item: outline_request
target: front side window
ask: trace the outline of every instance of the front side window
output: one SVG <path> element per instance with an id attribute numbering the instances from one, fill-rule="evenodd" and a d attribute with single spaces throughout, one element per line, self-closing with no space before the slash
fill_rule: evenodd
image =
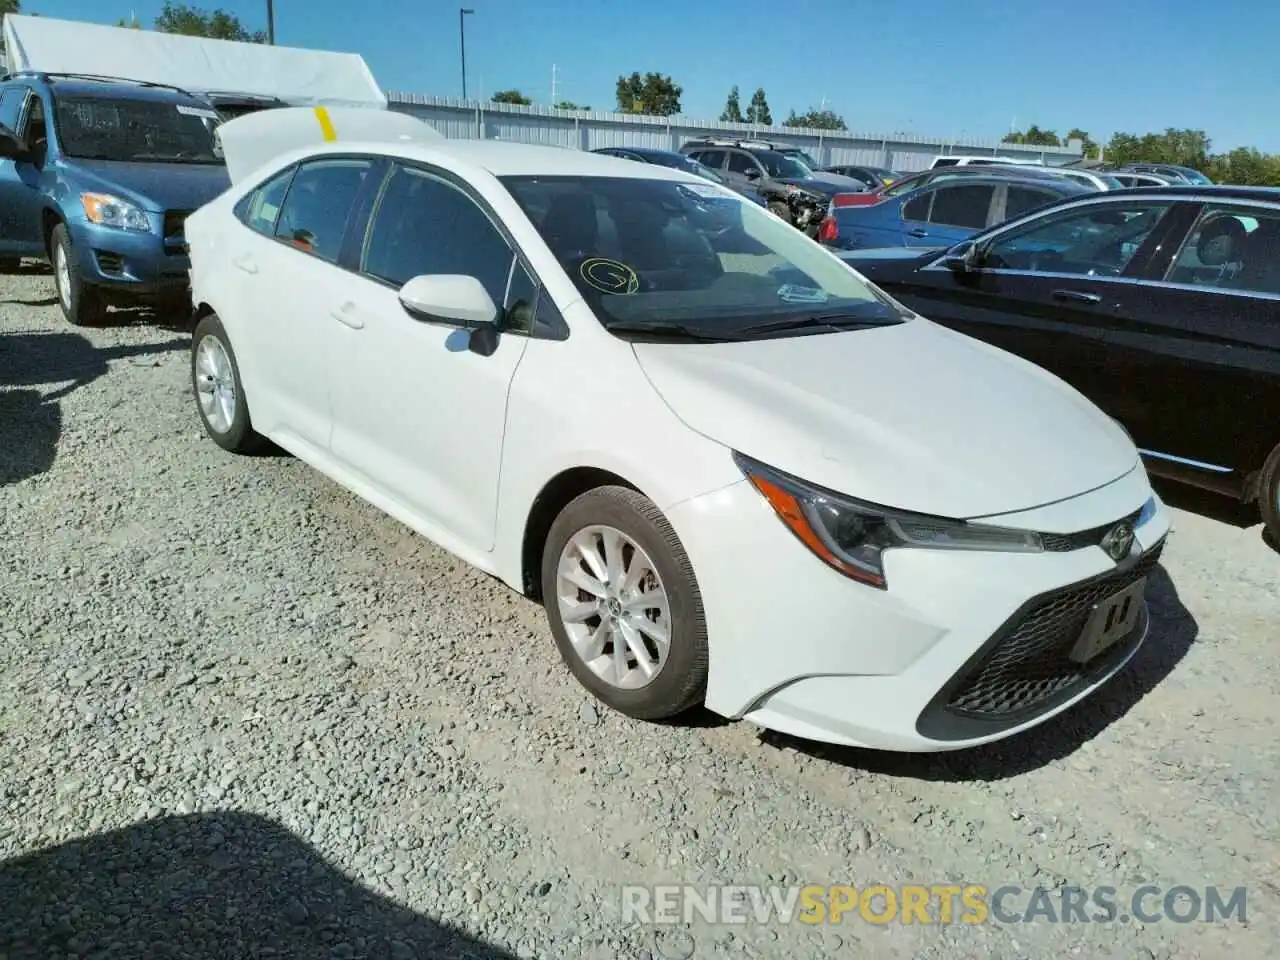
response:
<path id="1" fill-rule="evenodd" d="M 55 97 L 54 116 L 62 152 L 71 157 L 112 161 L 187 164 L 218 164 L 222 162 L 214 137 L 217 115 L 212 110 L 164 101 L 76 95 L 70 96 L 59 95 Z"/>
<path id="2" fill-rule="evenodd" d="M 706 150 L 692 153 L 691 156 L 699 162 L 713 169 L 719 169 L 723 168 L 725 159 L 725 151 L 719 150 Z"/>
<path id="3" fill-rule="evenodd" d="M 729 153 L 728 170 L 733 173 L 745 176 L 751 171 L 756 171 L 760 168 L 753 158 L 743 153 Z"/>
<path id="4" fill-rule="evenodd" d="M 984 250 L 982 264 L 985 268 L 1086 275 L 1117 276 L 1123 273 L 1130 261 L 1170 209 L 1169 202 L 1134 202 L 1125 203 L 1102 203 L 1049 216 L 1003 234 Z"/>
<path id="5" fill-rule="evenodd" d="M 995 187 L 991 185 L 958 184 L 945 186 L 936 191 L 929 217 L 931 223 L 980 230 L 986 226 Z"/>
<path id="6" fill-rule="evenodd" d="M 1058 199 L 1058 195 L 1049 191 L 1010 185 L 1007 189 L 1005 219 L 1013 220 Z"/>
<path id="7" fill-rule="evenodd" d="M 871 323 L 902 321 L 902 311 L 834 257 L 814 245 L 798 231 L 752 202 L 715 186 L 633 178 L 546 176 L 503 177 L 503 181 L 589 306 L 606 326 L 690 335 L 737 340 L 750 327 L 815 317 L 860 317 Z"/>
<path id="8" fill-rule="evenodd" d="M 372 166 L 369 160 L 343 158 L 310 161 L 299 167 L 286 194 L 276 223 L 275 238 L 331 262 L 336 262 L 340 253 L 350 212 L 361 187 Z"/>
<path id="9" fill-rule="evenodd" d="M 413 167 L 398 166 L 387 184 L 373 216 L 368 233 L 362 267 L 363 273 L 398 288 L 418 275 L 459 274 L 478 278 L 497 306 L 503 305 L 514 254 L 504 237 L 472 198 L 448 181 Z"/>
<path id="10" fill-rule="evenodd" d="M 24 85 L 6 86 L 0 94 L 0 125 L 17 134 L 21 113 L 29 88 Z"/>
<path id="11" fill-rule="evenodd" d="M 1168 282 L 1220 289 L 1280 296 L 1280 210 L 1246 208 L 1215 204 L 1207 205 L 1164 278 Z"/>

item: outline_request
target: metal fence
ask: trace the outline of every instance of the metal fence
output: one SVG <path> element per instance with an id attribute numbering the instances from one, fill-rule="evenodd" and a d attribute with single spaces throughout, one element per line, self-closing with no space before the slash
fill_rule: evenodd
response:
<path id="1" fill-rule="evenodd" d="M 688 139 L 706 136 L 777 139 L 802 147 L 823 164 L 863 164 L 907 172 L 927 168 L 934 156 L 948 153 L 1028 159 L 1053 164 L 1081 158 L 1081 142 L 1073 140 L 1068 147 L 1033 147 L 980 140 L 927 137 L 901 133 L 889 135 L 725 123 L 682 117 L 650 117 L 599 111 L 577 111 L 400 93 L 388 93 L 390 108 L 428 121 L 445 137 L 497 139 L 589 150 L 609 146 L 629 146 L 676 150 Z"/>

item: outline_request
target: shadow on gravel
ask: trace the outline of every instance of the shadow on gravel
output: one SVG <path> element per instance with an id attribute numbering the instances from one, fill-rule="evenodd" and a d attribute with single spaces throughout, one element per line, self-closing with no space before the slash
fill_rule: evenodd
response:
<path id="1" fill-rule="evenodd" d="M 1152 477 L 1152 485 L 1168 505 L 1242 530 L 1259 525 L 1261 539 L 1270 549 L 1280 552 L 1280 544 L 1261 526 L 1261 517 L 1257 503 L 1243 503 L 1232 497 L 1207 491 L 1161 478 Z"/>
<path id="2" fill-rule="evenodd" d="M 51 276 L 53 271 L 47 261 L 31 260 L 25 260 L 13 268 L 0 271 L 0 274 L 7 276 Z M 56 299 L 50 302 L 56 303 Z"/>
<path id="3" fill-rule="evenodd" d="M 272 820 L 249 814 L 221 812 L 143 821 L 122 830 L 81 839 L 0 864 L 0 955 L 10 960 L 36 960 L 68 956 L 118 957 L 157 960 L 164 958 L 348 958 L 364 960 L 432 960 L 439 958 L 514 960 L 514 956 L 415 913 L 353 882 L 287 829 Z"/>
<path id="4" fill-rule="evenodd" d="M 57 296 L 50 296 L 30 300 L 24 299 L 16 299 L 0 300 L 0 304 L 14 305 L 36 307 L 53 306 L 58 303 Z"/>
<path id="5" fill-rule="evenodd" d="M 97 348 L 81 335 L 69 333 L 12 333 L 0 335 L 0 485 L 14 483 L 47 471 L 52 466 L 60 437 L 62 416 L 56 403 L 64 397 L 108 372 L 110 361 L 123 359 L 139 364 L 142 358 L 189 347 L 189 340 L 175 339 L 158 343 Z M 62 386 L 46 394 L 30 388 L 57 384 Z"/>
<path id="6" fill-rule="evenodd" d="M 0 486 L 11 484 L 48 471 L 53 464 L 61 431 L 61 413 L 56 403 L 47 403 L 38 391 L 27 389 L 0 392 Z"/>
<path id="7" fill-rule="evenodd" d="M 1186 654 L 1198 636 L 1198 622 L 1180 600 L 1176 587 L 1163 566 L 1158 564 L 1149 577 L 1147 595 L 1151 613 L 1151 627 L 1147 640 L 1120 673 L 1076 706 L 1033 729 L 1000 742 L 967 750 L 930 754 L 902 754 L 829 746 L 771 733 L 764 735 L 768 742 L 826 760 L 890 776 L 935 781 L 995 781 L 1023 774 L 1067 757 L 1126 714 L 1169 675 Z"/>

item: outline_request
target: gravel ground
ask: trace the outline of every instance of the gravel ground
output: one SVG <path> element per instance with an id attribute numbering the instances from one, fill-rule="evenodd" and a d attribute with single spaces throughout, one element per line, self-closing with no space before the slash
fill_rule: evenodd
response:
<path id="1" fill-rule="evenodd" d="M 1107 690 L 1043 730 L 993 748 L 957 755 L 909 757 L 829 749 L 705 717 L 681 726 L 644 725 L 595 710 L 560 663 L 540 609 L 451 558 L 288 456 L 235 459 L 202 438 L 187 383 L 187 334 L 125 313 L 105 328 L 79 332 L 61 322 L 46 273 L 32 267 L 0 284 L 0 957 L 612 958 L 761 957 L 1274 957 L 1280 889 L 1277 718 L 1280 659 L 1280 560 L 1247 518 L 1227 518 L 1214 503 L 1183 511 L 1152 590 L 1156 629 L 1137 661 Z M 1247 922 L 1070 924 L 759 924 L 654 928 L 622 921 L 620 885 L 667 882 L 1022 885 L 1248 887 Z"/>

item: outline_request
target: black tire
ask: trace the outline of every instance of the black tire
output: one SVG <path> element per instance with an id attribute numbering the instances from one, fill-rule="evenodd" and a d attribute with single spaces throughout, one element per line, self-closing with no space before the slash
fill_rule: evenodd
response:
<path id="1" fill-rule="evenodd" d="M 768 202 L 768 207 L 769 211 L 780 217 L 785 222 L 789 224 L 794 225 L 792 214 L 789 205 L 782 201 L 774 200 Z"/>
<path id="2" fill-rule="evenodd" d="M 6 274 L 10 274 L 18 272 L 21 266 L 21 259 L 16 257 L 0 257 L 0 273 Z"/>
<path id="3" fill-rule="evenodd" d="M 101 291 L 83 279 L 68 230 L 64 224 L 57 224 L 51 236 L 50 256 L 59 305 L 68 322 L 75 326 L 90 326 L 101 322 L 106 313 L 106 303 Z M 65 259 L 66 267 L 65 282 L 60 267 L 60 257 Z"/>
<path id="4" fill-rule="evenodd" d="M 1267 533 L 1275 545 L 1280 546 L 1280 445 L 1270 455 L 1259 476 L 1258 491 L 1258 499 L 1260 511 Z"/>
<path id="5" fill-rule="evenodd" d="M 267 445 L 267 440 L 253 430 L 247 398 L 245 394 L 235 354 L 224 328 L 216 314 L 208 314 L 199 321 L 193 333 L 190 364 L 192 391 L 198 414 L 208 436 L 223 449 L 236 454 L 251 454 L 261 452 Z M 234 415 L 228 428 L 221 431 L 215 428 L 205 414 L 200 397 L 201 386 L 198 368 L 198 359 L 202 343 L 209 338 L 216 339 L 229 361 L 235 397 Z"/>
<path id="6" fill-rule="evenodd" d="M 591 489 L 568 504 L 553 523 L 543 548 L 541 579 L 544 604 L 560 654 L 580 683 L 604 704 L 625 715 L 639 720 L 660 720 L 673 717 L 701 703 L 705 694 L 708 660 L 705 620 L 699 591 L 690 560 L 668 520 L 649 499 L 631 489 L 619 485 Z M 620 689 L 597 676 L 574 650 L 558 608 L 558 564 L 565 545 L 580 530 L 598 524 L 612 526 L 633 540 L 650 558 L 666 590 L 669 604 L 670 645 L 668 657 L 652 680 L 638 689 Z"/>

